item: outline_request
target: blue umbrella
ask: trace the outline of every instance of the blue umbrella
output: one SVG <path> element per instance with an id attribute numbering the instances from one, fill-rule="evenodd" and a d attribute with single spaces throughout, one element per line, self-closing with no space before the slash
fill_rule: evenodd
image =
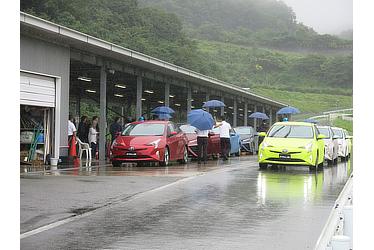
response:
<path id="1" fill-rule="evenodd" d="M 285 107 L 284 107 L 279 110 L 276 114 L 278 115 L 285 114 L 296 114 L 301 112 L 297 109 L 297 108 L 289 106 Z"/>
<path id="2" fill-rule="evenodd" d="M 188 113 L 187 120 L 190 125 L 195 127 L 200 130 L 208 130 L 212 129 L 214 124 L 214 120 L 211 114 L 201 109 L 197 109 L 199 110 L 192 110 L 192 111 Z"/>
<path id="3" fill-rule="evenodd" d="M 175 111 L 169 107 L 165 106 L 160 106 L 158 107 L 157 107 L 151 111 L 151 113 L 160 114 L 160 113 L 167 114 L 175 113 Z"/>
<path id="4" fill-rule="evenodd" d="M 319 122 L 317 120 L 311 119 L 305 119 L 304 122 L 312 123 L 316 124 Z"/>
<path id="5" fill-rule="evenodd" d="M 264 113 L 259 112 L 256 112 L 252 113 L 250 116 L 249 114 L 249 118 L 254 118 L 266 120 L 271 119 Z"/>
<path id="6" fill-rule="evenodd" d="M 203 106 L 203 107 L 208 108 L 223 107 L 225 107 L 225 105 L 222 101 L 216 100 L 210 100 L 206 102 L 205 102 Z"/>
<path id="7" fill-rule="evenodd" d="M 171 118 L 173 117 L 169 114 L 163 113 L 159 113 L 158 116 L 159 120 L 160 119 L 166 120 Z"/>

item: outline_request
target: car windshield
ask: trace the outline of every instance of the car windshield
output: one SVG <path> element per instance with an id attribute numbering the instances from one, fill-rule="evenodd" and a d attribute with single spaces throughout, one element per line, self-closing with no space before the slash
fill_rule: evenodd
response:
<path id="1" fill-rule="evenodd" d="M 328 138 L 330 138 L 330 130 L 327 128 L 318 128 L 318 129 L 321 135 L 322 134 L 324 135 Z"/>
<path id="2" fill-rule="evenodd" d="M 337 129 L 333 129 L 334 136 L 336 136 L 340 139 L 343 139 L 343 134 L 342 130 Z"/>
<path id="3" fill-rule="evenodd" d="M 139 123 L 135 124 L 129 124 L 129 125 L 125 127 L 124 131 L 122 133 L 123 136 L 162 136 L 164 133 L 165 128 L 165 124 L 149 123 Z"/>
<path id="4" fill-rule="evenodd" d="M 252 131 L 250 127 L 238 127 L 233 129 L 237 132 L 236 133 L 243 135 L 244 134 L 248 134 L 248 135 L 252 134 Z"/>
<path id="5" fill-rule="evenodd" d="M 194 126 L 186 125 L 181 125 L 180 128 L 184 133 L 193 134 L 195 134 L 196 128 Z"/>
<path id="6" fill-rule="evenodd" d="M 314 132 L 313 134 L 313 130 L 311 126 L 293 125 L 276 125 L 271 128 L 271 129 L 269 133 L 269 137 L 284 138 L 313 138 Z"/>

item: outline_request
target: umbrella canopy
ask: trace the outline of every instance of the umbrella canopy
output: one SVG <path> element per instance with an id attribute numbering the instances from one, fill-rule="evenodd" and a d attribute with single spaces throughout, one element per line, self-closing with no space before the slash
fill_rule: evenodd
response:
<path id="1" fill-rule="evenodd" d="M 171 118 L 173 117 L 169 114 L 163 113 L 159 113 L 158 116 L 159 120 L 160 119 L 166 120 Z"/>
<path id="2" fill-rule="evenodd" d="M 159 114 L 161 113 L 166 114 L 170 114 L 175 113 L 175 111 L 169 107 L 165 106 L 161 106 L 157 107 L 150 112 L 152 113 Z"/>
<path id="3" fill-rule="evenodd" d="M 214 120 L 211 114 L 201 109 L 197 109 L 199 110 L 192 110 L 192 111 L 188 113 L 187 120 L 190 125 L 195 127 L 200 130 L 208 130 L 212 129 L 214 124 Z"/>
<path id="4" fill-rule="evenodd" d="M 276 114 L 278 115 L 283 114 L 296 114 L 301 112 L 297 109 L 297 108 L 289 106 L 282 108 L 279 110 L 278 111 Z"/>
<path id="5" fill-rule="evenodd" d="M 252 113 L 250 116 L 249 114 L 249 118 L 254 118 L 266 120 L 270 119 L 265 113 L 259 112 L 256 112 Z"/>
<path id="6" fill-rule="evenodd" d="M 305 119 L 304 122 L 312 123 L 316 124 L 319 122 L 317 120 L 311 119 Z"/>
<path id="7" fill-rule="evenodd" d="M 205 102 L 203 106 L 203 107 L 208 108 L 223 107 L 225 107 L 225 105 L 222 101 L 216 100 L 210 100 L 206 102 Z"/>

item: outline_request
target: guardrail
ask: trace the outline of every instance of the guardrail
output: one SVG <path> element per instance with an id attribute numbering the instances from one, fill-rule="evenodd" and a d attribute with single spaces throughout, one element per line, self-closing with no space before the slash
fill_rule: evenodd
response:
<path id="1" fill-rule="evenodd" d="M 353 218 L 352 208 L 353 200 L 353 173 L 352 173 L 335 203 L 333 208 L 324 227 L 320 236 L 319 237 L 315 246 L 315 250 L 345 250 L 353 248 L 353 222 L 352 224 Z"/>

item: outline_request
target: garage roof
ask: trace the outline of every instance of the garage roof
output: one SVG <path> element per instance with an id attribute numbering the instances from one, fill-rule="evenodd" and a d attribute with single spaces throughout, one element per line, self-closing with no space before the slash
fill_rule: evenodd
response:
<path id="1" fill-rule="evenodd" d="M 266 104 L 278 107 L 283 107 L 288 105 L 249 92 L 237 86 L 196 72 L 158 59 L 135 51 L 103 40 L 80 32 L 54 23 L 22 12 L 20 14 L 20 19 L 21 27 L 27 27 L 27 29 L 21 29 L 21 33 L 24 33 L 31 29 L 36 31 L 40 35 L 44 35 L 43 38 L 47 38 L 52 40 L 63 41 L 65 45 L 84 51 L 88 51 L 104 57 L 111 58 L 135 65 L 141 67 L 175 77 L 199 84 L 205 86 L 209 86 L 220 90 L 224 92 L 228 92 L 234 94 L 256 101 Z"/>

